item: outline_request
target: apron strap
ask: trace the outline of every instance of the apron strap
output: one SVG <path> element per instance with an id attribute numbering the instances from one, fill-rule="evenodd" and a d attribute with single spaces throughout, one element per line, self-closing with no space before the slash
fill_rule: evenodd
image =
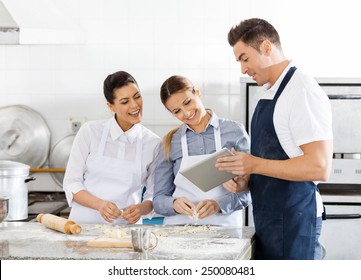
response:
<path id="1" fill-rule="evenodd" d="M 221 139 L 220 126 L 218 121 L 218 128 L 212 128 L 214 129 L 214 133 L 215 141 L 216 151 L 218 151 L 222 149 Z"/>
<path id="2" fill-rule="evenodd" d="M 277 101 L 280 95 L 283 91 L 286 86 L 290 80 L 297 68 L 294 66 L 292 66 L 288 71 L 285 76 L 280 85 L 273 100 Z"/>
<path id="3" fill-rule="evenodd" d="M 136 162 L 138 165 L 138 172 L 139 176 L 138 177 L 139 179 L 138 184 L 141 185 L 142 181 L 142 138 L 142 129 L 141 125 L 139 125 L 138 130 L 136 149 Z"/>
<path id="4" fill-rule="evenodd" d="M 103 156 L 104 154 L 105 147 L 107 138 L 109 134 L 112 121 L 114 120 L 112 118 L 107 121 L 103 130 L 101 139 L 97 153 L 98 156 Z"/>
<path id="5" fill-rule="evenodd" d="M 181 142 L 182 152 L 182 156 L 185 157 L 189 155 L 188 150 L 187 141 L 186 134 L 187 128 L 186 128 L 182 131 L 184 131 L 181 137 Z"/>
<path id="6" fill-rule="evenodd" d="M 222 149 L 221 138 L 220 128 L 219 121 L 218 122 L 218 128 L 213 127 L 214 134 L 215 140 L 215 145 L 216 151 L 218 151 Z M 183 157 L 187 157 L 189 156 L 188 149 L 186 133 L 187 129 L 185 129 L 184 132 L 181 137 L 182 155 Z"/>

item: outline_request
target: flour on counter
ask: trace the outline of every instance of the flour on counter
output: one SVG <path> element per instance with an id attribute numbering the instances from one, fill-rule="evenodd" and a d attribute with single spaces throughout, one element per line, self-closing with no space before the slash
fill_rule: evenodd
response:
<path id="1" fill-rule="evenodd" d="M 130 235 L 123 229 L 116 227 L 112 227 L 103 230 L 103 234 L 105 237 L 112 238 L 119 238 L 130 237 Z"/>
<path id="2" fill-rule="evenodd" d="M 128 237 L 129 235 L 129 229 L 122 225 L 102 224 L 90 224 L 83 228 L 84 229 L 83 233 L 86 234 L 96 235 L 105 237 L 110 238 L 119 238 Z"/>
<path id="3" fill-rule="evenodd" d="M 242 253 L 240 249 L 249 241 L 246 240 L 230 238 L 232 239 L 217 238 L 195 238 L 191 236 L 185 240 L 184 237 L 172 237 L 159 238 L 158 246 L 154 250 L 160 257 L 164 255 L 169 259 L 213 259 L 211 258 L 220 259 L 238 259 Z"/>
<path id="4" fill-rule="evenodd" d="M 211 233 L 217 235 L 217 231 L 223 228 L 219 226 L 203 225 L 198 226 L 192 225 L 183 225 L 185 226 L 180 226 L 168 227 L 165 229 L 155 229 L 154 232 L 158 237 L 173 235 L 177 235 L 179 236 L 184 235 L 195 234 L 195 233 L 199 234 L 206 233 L 204 234 Z"/>

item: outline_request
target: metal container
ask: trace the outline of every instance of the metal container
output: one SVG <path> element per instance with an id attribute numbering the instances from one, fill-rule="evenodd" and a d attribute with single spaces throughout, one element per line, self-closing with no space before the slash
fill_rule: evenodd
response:
<path id="1" fill-rule="evenodd" d="M 9 198 L 9 205 L 8 214 L 5 220 L 10 221 L 23 220 L 28 218 L 28 190 L 26 184 L 27 182 L 36 179 L 29 176 L 30 166 L 21 163 L 10 161 L 4 160 L 0 160 L 0 197 L 5 197 Z"/>
<path id="2" fill-rule="evenodd" d="M 71 134 L 64 137 L 58 140 L 54 145 L 51 150 L 49 158 L 49 162 L 50 168 L 64 168 L 65 170 L 70 155 L 73 142 L 75 138 L 75 134 Z M 58 186 L 63 187 L 64 172 L 51 172 L 50 174 Z"/>
<path id="3" fill-rule="evenodd" d="M 0 134 L 0 160 L 7 160 L 24 163 L 32 167 L 40 167 L 44 165 L 48 157 L 50 146 L 50 130 L 44 118 L 36 111 L 29 107 L 22 105 L 9 105 L 11 106 L 0 107 L 0 125 L 1 129 Z"/>
<path id="4" fill-rule="evenodd" d="M 5 197 L 0 197 L 0 223 L 7 217 L 8 213 L 8 208 L 9 198 Z"/>

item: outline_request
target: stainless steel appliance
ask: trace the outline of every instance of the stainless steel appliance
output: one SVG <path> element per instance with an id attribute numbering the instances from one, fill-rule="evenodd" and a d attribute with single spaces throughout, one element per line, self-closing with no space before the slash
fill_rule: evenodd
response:
<path id="1" fill-rule="evenodd" d="M 333 116 L 334 148 L 332 171 L 329 180 L 318 185 L 323 200 L 326 208 L 327 218 L 324 222 L 321 237 L 321 241 L 326 250 L 325 259 L 361 259 L 361 78 L 318 78 L 317 81 L 329 97 L 331 103 Z M 252 115 L 259 99 L 262 93 L 261 89 L 254 81 L 249 78 L 241 78 L 241 104 L 244 104 L 241 120 L 249 131 Z M 250 208 L 247 221 L 248 225 L 253 225 L 251 210 Z"/>
<path id="2" fill-rule="evenodd" d="M 65 211 L 68 209 L 68 206 L 64 192 L 54 192 L 34 191 L 30 191 L 28 197 L 28 219 L 25 221 L 35 221 L 38 214 L 44 213 L 49 213 L 54 215 L 67 217 L 69 211 Z"/>
<path id="3" fill-rule="evenodd" d="M 28 191 L 26 183 L 30 181 L 36 179 L 33 177 L 29 177 L 29 172 L 30 166 L 17 162 L 5 160 L 0 160 L 0 197 L 5 197 L 9 199 L 9 206 L 8 213 L 6 219 L 8 221 L 12 221 L 23 220 L 28 218 Z"/>

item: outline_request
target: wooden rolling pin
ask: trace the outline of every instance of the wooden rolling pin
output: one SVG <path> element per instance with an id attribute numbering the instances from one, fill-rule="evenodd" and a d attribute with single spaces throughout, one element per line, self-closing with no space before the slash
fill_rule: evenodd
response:
<path id="1" fill-rule="evenodd" d="M 120 248 L 133 248 L 131 237 L 115 238 L 106 238 L 98 237 L 97 239 L 91 240 L 87 242 L 87 246 L 94 247 L 101 247 Z"/>
<path id="2" fill-rule="evenodd" d="M 37 221 L 47 227 L 67 234 L 79 234 L 81 231 L 81 226 L 73 221 L 57 216 L 50 214 L 39 214 L 37 217 Z"/>

